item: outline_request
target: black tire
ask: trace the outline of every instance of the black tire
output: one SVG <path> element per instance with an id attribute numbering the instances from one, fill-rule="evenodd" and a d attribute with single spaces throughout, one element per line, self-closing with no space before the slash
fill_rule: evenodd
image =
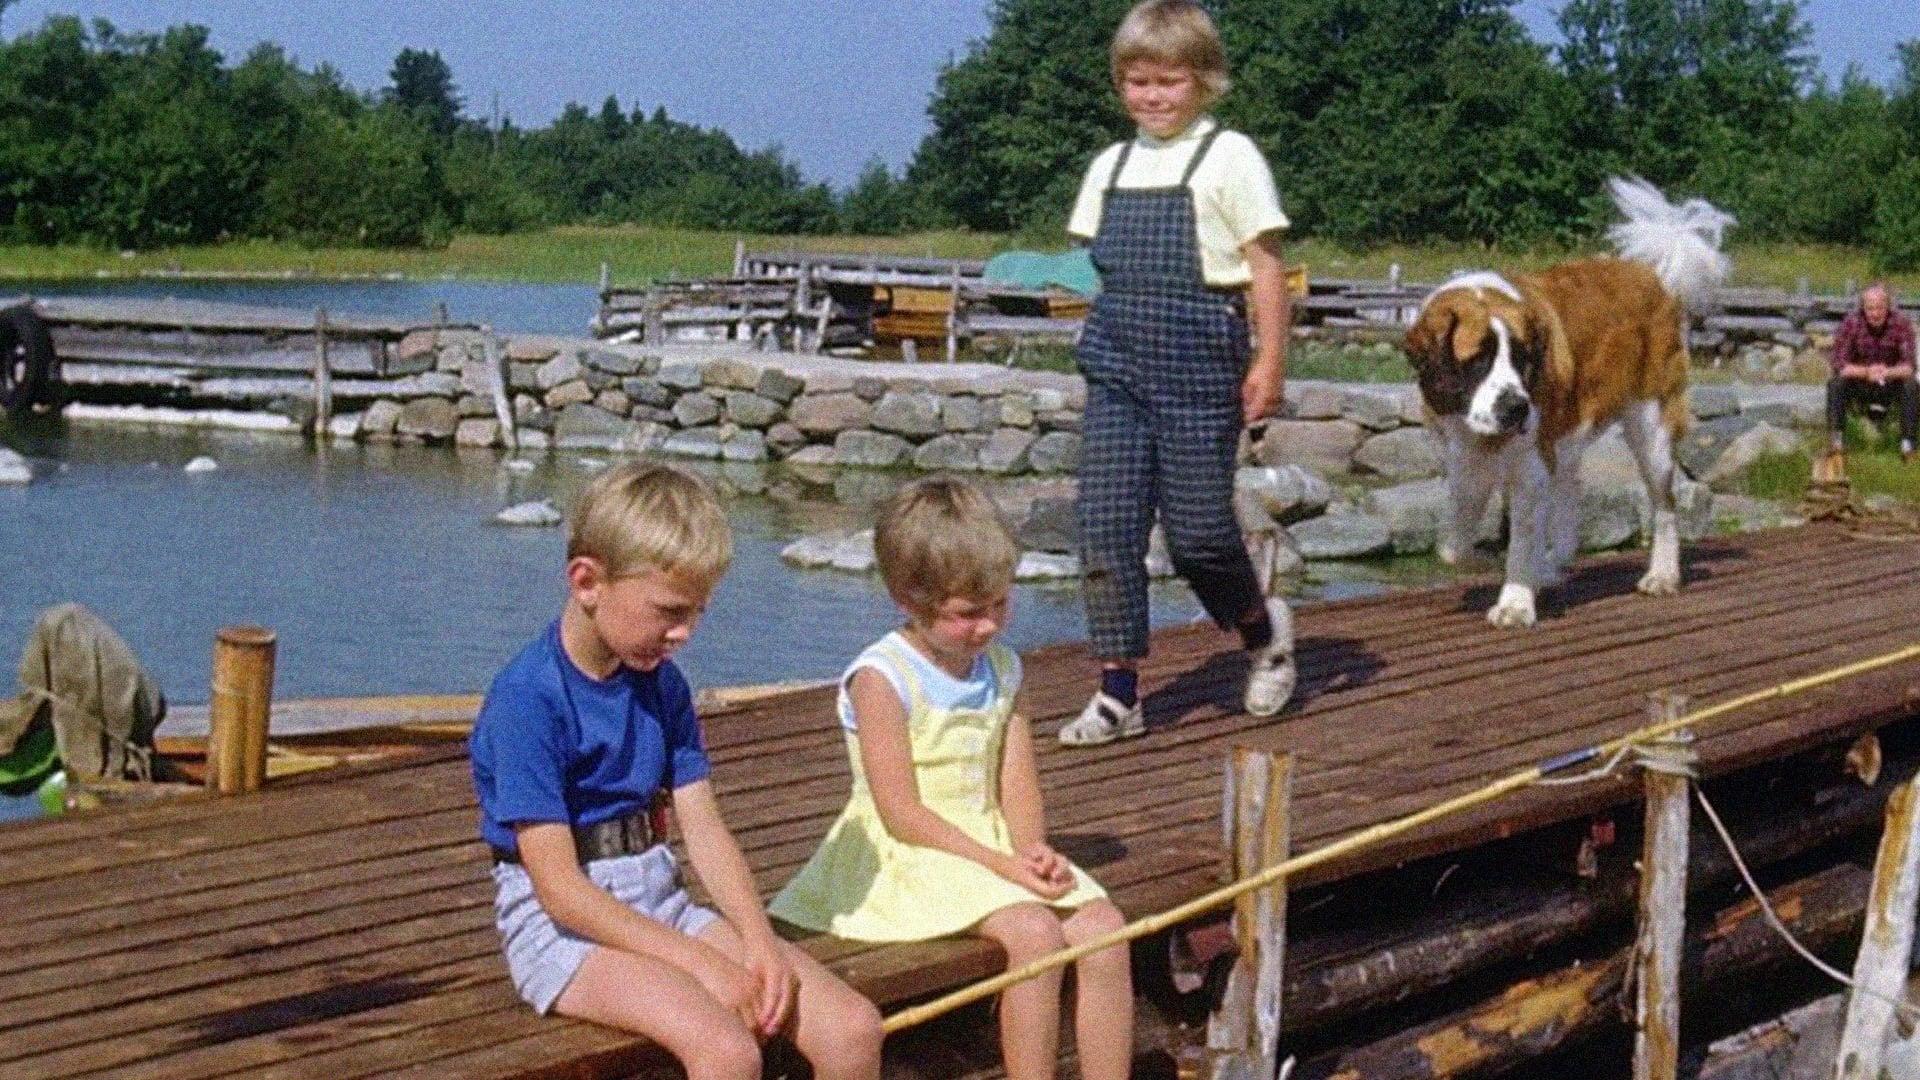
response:
<path id="1" fill-rule="evenodd" d="M 52 407 L 57 405 L 57 360 L 46 324 L 28 304 L 0 310 L 0 409 L 10 416 L 23 416 L 37 405 Z"/>

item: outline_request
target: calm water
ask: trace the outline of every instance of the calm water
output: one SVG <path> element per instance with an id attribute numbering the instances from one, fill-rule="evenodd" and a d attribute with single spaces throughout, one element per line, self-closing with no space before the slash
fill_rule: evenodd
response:
<path id="1" fill-rule="evenodd" d="M 506 471 L 496 455 L 414 447 L 345 447 L 319 453 L 290 439 L 217 433 L 139 433 L 76 426 L 63 437 L 7 438 L 31 459 L 38 478 L 26 487 L 0 487 L 0 689 L 12 687 L 14 660 L 38 609 L 65 600 L 82 602 L 113 624 L 178 702 L 205 701 L 213 632 L 225 623 L 254 622 L 275 628 L 280 638 L 276 693 L 287 697 L 478 691 L 507 657 L 556 613 L 562 593 L 563 530 L 498 527 L 486 521 L 498 508 L 531 498 L 551 498 L 564 508 L 600 463 L 577 454 L 554 454 L 528 475 Z M 697 686 L 829 677 L 897 617 L 872 578 L 790 568 L 777 557 L 781 546 L 807 532 L 862 525 L 897 478 L 848 472 L 837 490 L 803 486 L 778 469 L 716 466 L 709 471 L 728 494 L 738 557 L 681 662 Z M 1071 587 L 1020 587 L 1010 641 L 1020 647 L 1082 636 L 1079 596 Z M 1199 609 L 1181 588 L 1165 587 L 1155 599 L 1158 624 L 1191 620 Z M 181 467 L 200 453 L 221 463 L 216 472 L 188 475 Z"/>
<path id="2" fill-rule="evenodd" d="M 242 281 L 199 279 L 146 279 L 140 280 L 0 281 L 0 295 L 69 296 L 122 296 L 144 298 L 171 298 L 295 308 L 309 311 L 324 306 L 331 315 L 427 322 L 435 317 L 436 305 L 444 303 L 451 321 L 491 325 L 496 331 L 584 336 L 599 304 L 596 286 L 441 280 L 395 281 L 338 281 L 334 280 Z"/>
<path id="3" fill-rule="evenodd" d="M 571 452 L 542 458 L 531 474 L 507 471 L 496 454 L 410 447 L 340 447 L 321 452 L 283 437 L 79 427 L 64 432 L 0 433 L 0 441 L 30 456 L 38 478 L 25 488 L 0 486 L 0 692 L 11 692 L 19 649 L 38 609 L 70 599 L 88 605 L 118 629 L 176 702 L 205 702 L 213 632 L 223 624 L 260 622 L 280 634 L 276 691 L 281 697 L 473 692 L 557 611 L 562 591 L 562 530 L 493 527 L 488 520 L 500 507 L 546 497 L 565 507 L 602 462 Z M 728 495 L 738 555 L 681 662 L 697 686 L 829 677 L 898 618 L 872 578 L 788 567 L 777 552 L 799 534 L 870 524 L 872 506 L 898 484 L 898 477 L 847 470 L 828 486 L 807 485 L 780 467 L 716 466 L 708 471 Z M 171 280 L 7 284 L 10 293 L 163 296 L 299 307 L 372 317 L 425 318 L 444 301 L 452 318 L 524 332 L 581 333 L 595 306 L 593 287 L 471 282 L 246 282 Z M 1008 638 L 1017 647 L 1084 637 L 1079 595 L 1072 586 L 1022 587 Z M 1408 572 L 1360 567 L 1327 568 L 1333 579 L 1309 582 L 1309 595 L 1335 596 L 1374 591 L 1433 573 L 1423 565 Z M 1193 620 L 1201 611 L 1184 588 L 1170 585 L 1155 590 L 1155 625 Z M 218 471 L 188 476 L 181 466 L 202 453 L 219 461 Z"/>

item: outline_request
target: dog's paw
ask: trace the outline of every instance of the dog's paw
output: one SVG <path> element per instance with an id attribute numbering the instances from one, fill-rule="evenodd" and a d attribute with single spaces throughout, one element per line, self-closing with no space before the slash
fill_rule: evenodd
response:
<path id="1" fill-rule="evenodd" d="M 1637 587 L 1638 591 L 1647 595 L 1664 596 L 1677 594 L 1680 584 L 1679 576 L 1676 572 L 1661 570 L 1649 570 L 1639 581 Z"/>
<path id="2" fill-rule="evenodd" d="M 1504 586 L 1498 600 L 1487 616 L 1489 622 L 1496 627 L 1507 628 L 1519 628 L 1533 625 L 1536 620 L 1533 590 L 1525 586 L 1510 583 Z"/>

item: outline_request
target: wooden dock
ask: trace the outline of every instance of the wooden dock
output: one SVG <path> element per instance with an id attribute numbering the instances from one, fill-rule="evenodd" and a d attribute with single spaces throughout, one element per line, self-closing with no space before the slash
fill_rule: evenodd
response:
<path id="1" fill-rule="evenodd" d="M 254 797 L 170 804 L 0 828 L 0 1075 L 15 1077 L 627 1076 L 654 1074 L 654 1051 L 613 1031 L 534 1015 L 513 998 L 500 957 L 466 761 L 458 747 L 287 780 Z M 1205 626 L 1161 632 L 1145 680 L 1154 731 L 1138 742 L 1071 752 L 1044 738 L 1040 761 L 1055 843 L 1102 879 L 1131 916 L 1166 908 L 1219 882 L 1220 767 L 1230 746 L 1249 742 L 1295 754 L 1294 850 L 1302 851 L 1643 723 L 1647 693 L 1673 688 L 1701 705 L 1899 647 L 1920 638 L 1920 564 L 1914 543 L 1856 539 L 1833 527 L 1811 528 L 1701 543 L 1685 551 L 1686 589 L 1674 600 L 1633 594 L 1643 556 L 1584 563 L 1567 587 L 1548 593 L 1538 628 L 1497 632 L 1483 621 L 1494 580 L 1304 608 L 1299 612 L 1300 700 L 1278 720 L 1255 721 L 1236 710 L 1243 661 L 1228 638 Z M 846 794 L 845 750 L 830 717 L 830 691 L 811 689 L 708 713 L 706 722 L 723 808 L 769 892 L 805 860 Z M 1906 665 L 1743 712 L 1699 734 L 1702 772 L 1715 776 L 1876 728 L 1920 712 L 1920 667 Z M 1587 785 L 1535 788 L 1292 882 L 1295 891 L 1573 819 L 1638 799 L 1638 779 L 1627 774 Z M 816 938 L 807 945 L 877 1000 L 890 1006 L 992 973 L 1003 962 L 991 947 L 965 940 L 873 948 Z M 1092 685 L 1083 648 L 1066 644 L 1030 652 L 1024 708 L 1045 735 L 1079 707 Z M 1288 949 L 1289 966 L 1325 962 L 1326 950 Z"/>

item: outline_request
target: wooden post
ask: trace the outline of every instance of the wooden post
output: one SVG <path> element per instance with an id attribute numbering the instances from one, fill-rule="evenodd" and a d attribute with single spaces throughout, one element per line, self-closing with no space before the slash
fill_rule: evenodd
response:
<path id="1" fill-rule="evenodd" d="M 816 322 L 812 351 L 817 354 L 825 351 L 825 344 L 833 309 L 833 300 L 830 288 L 823 286 L 819 303 L 819 309 Z"/>
<path id="2" fill-rule="evenodd" d="M 316 441 L 324 442 L 329 438 L 332 409 L 332 396 L 330 362 L 328 356 L 326 310 L 322 307 L 315 310 L 315 351 L 313 372 L 315 401 L 314 434 Z"/>
<path id="3" fill-rule="evenodd" d="M 1634 1080 L 1677 1080 L 1679 1047 L 1679 979 L 1685 936 L 1685 910 L 1690 820 L 1690 777 L 1682 772 L 1647 767 L 1643 772 L 1646 793 L 1645 834 L 1641 866 L 1639 926 L 1635 949 L 1637 1027 L 1634 1056 Z M 1659 723 L 1684 715 L 1685 696 L 1662 691 L 1649 695 L 1649 721 Z M 1686 759 L 1679 751 L 1692 739 L 1684 728 L 1655 746 L 1675 750 L 1676 766 Z"/>
<path id="4" fill-rule="evenodd" d="M 443 299 L 435 303 L 436 331 L 445 329 L 449 321 L 449 317 L 447 305 Z M 436 347 L 439 342 L 437 336 L 435 341 Z"/>
<path id="5" fill-rule="evenodd" d="M 746 269 L 746 250 L 744 238 L 737 238 L 734 248 L 734 255 L 732 269 L 732 278 L 739 279 L 744 278 Z"/>
<path id="6" fill-rule="evenodd" d="M 604 303 L 611 289 L 610 266 L 608 262 L 603 260 L 600 265 L 599 282 L 599 292 Z"/>
<path id="7" fill-rule="evenodd" d="M 903 361 L 910 363 L 918 363 L 917 341 L 910 337 L 901 338 L 900 345 Z"/>
<path id="8" fill-rule="evenodd" d="M 505 351 L 501 347 L 501 342 L 493 333 L 490 325 L 484 325 L 482 329 L 487 381 L 497 420 L 500 426 L 503 445 L 510 450 L 517 450 L 517 438 L 514 413 L 508 386 Z"/>
<path id="9" fill-rule="evenodd" d="M 1920 896 L 1920 814 L 1913 780 L 1894 790 L 1887 805 L 1886 823 L 1877 854 L 1860 949 L 1853 970 L 1854 986 L 1848 995 L 1834 1075 L 1842 1080 L 1876 1080 L 1883 1075 L 1890 1042 L 1897 1038 L 1893 1000 L 1901 1000 L 1908 981 L 1917 900 Z"/>
<path id="10" fill-rule="evenodd" d="M 277 639 L 270 629 L 242 624 L 217 631 L 212 676 L 209 735 L 207 745 L 207 788 L 222 796 L 257 791 L 264 782 L 267 740 Z"/>
<path id="11" fill-rule="evenodd" d="M 1287 883 L 1283 881 L 1237 899 L 1233 919 L 1239 951 L 1219 1007 L 1209 1019 L 1208 1046 L 1212 1059 L 1210 1080 L 1269 1080 L 1277 1074 Z M 1287 859 L 1290 849 L 1291 756 L 1236 746 L 1230 753 L 1224 782 L 1223 825 L 1229 877 L 1238 880 Z"/>
<path id="12" fill-rule="evenodd" d="M 797 352 L 809 351 L 805 340 L 806 330 L 804 322 L 799 321 L 811 312 L 811 286 L 812 270 L 810 262 L 802 261 L 797 272 L 793 302 L 793 314 L 795 319 L 793 349 Z"/>
<path id="13" fill-rule="evenodd" d="M 961 317 L 961 304 L 960 271 L 956 261 L 951 268 L 950 301 L 946 342 L 946 362 L 951 363 L 956 362 L 959 334 L 959 324 Z"/>

